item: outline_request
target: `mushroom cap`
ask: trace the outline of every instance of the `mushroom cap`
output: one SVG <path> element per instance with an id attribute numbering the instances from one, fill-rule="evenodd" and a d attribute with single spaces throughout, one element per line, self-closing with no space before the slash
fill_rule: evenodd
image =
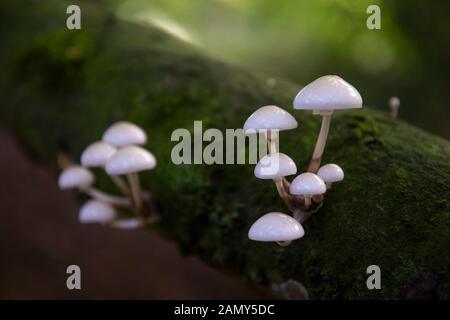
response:
<path id="1" fill-rule="evenodd" d="M 87 187 L 91 185 L 94 181 L 94 177 L 92 173 L 87 169 L 83 167 L 77 165 L 73 166 L 67 168 L 63 170 L 59 176 L 58 180 L 58 184 L 61 189 L 68 189 L 80 187 Z"/>
<path id="2" fill-rule="evenodd" d="M 147 136 L 143 129 L 136 125 L 132 123 L 123 121 L 113 124 L 103 133 L 102 141 L 110 144 L 116 147 L 123 147 L 129 145 L 140 145 L 145 144 L 147 140 Z"/>
<path id="3" fill-rule="evenodd" d="M 327 164 L 321 167 L 320 167 L 317 173 L 318 176 L 325 182 L 329 183 L 341 181 L 344 179 L 344 173 L 341 167 L 335 164 Z"/>
<path id="4" fill-rule="evenodd" d="M 107 163 L 105 168 L 107 173 L 110 175 L 118 175 L 131 173 L 140 171 L 153 169 L 156 165 L 156 160 L 152 153 L 142 148 L 137 146 L 131 145 L 119 149 Z"/>
<path id="5" fill-rule="evenodd" d="M 84 204 L 81 208 L 79 212 L 79 223 L 107 223 L 113 221 L 116 217 L 116 213 L 114 208 L 108 204 L 100 201 L 94 200 L 90 200 Z"/>
<path id="6" fill-rule="evenodd" d="M 254 171 L 255 176 L 260 179 L 272 179 L 279 178 L 291 175 L 296 174 L 297 168 L 294 162 L 290 157 L 283 153 L 272 153 L 264 156 L 257 164 Z"/>
<path id="7" fill-rule="evenodd" d="M 389 99 L 389 103 L 390 107 L 394 108 L 398 108 L 400 105 L 400 99 L 398 97 L 394 96 Z"/>
<path id="8" fill-rule="evenodd" d="M 304 87 L 297 95 L 294 100 L 294 109 L 321 110 L 332 110 L 343 109 L 362 108 L 362 98 L 359 92 L 350 84 L 338 76 L 334 75 L 329 75 L 318 78 Z"/>
<path id="9" fill-rule="evenodd" d="M 144 225 L 141 219 L 139 218 L 128 218 L 126 219 L 120 219 L 115 221 L 112 225 L 114 227 L 120 229 L 134 229 L 142 227 Z"/>
<path id="10" fill-rule="evenodd" d="M 279 212 L 272 212 L 266 214 L 253 223 L 248 233 L 249 239 L 257 241 L 289 241 L 301 238 L 304 234 L 304 230 L 301 224 L 296 220 L 290 216 Z"/>
<path id="11" fill-rule="evenodd" d="M 307 172 L 299 175 L 291 182 L 289 193 L 296 195 L 306 195 L 311 196 L 326 193 L 326 186 L 323 180 L 317 175 L 313 173 Z"/>
<path id="12" fill-rule="evenodd" d="M 81 165 L 88 167 L 101 167 L 105 166 L 107 162 L 117 151 L 115 147 L 109 144 L 104 142 L 99 141 L 91 144 L 84 150 L 81 156 Z"/>
<path id="13" fill-rule="evenodd" d="M 253 113 L 246 121 L 243 128 L 245 133 L 248 133 L 249 130 L 253 130 L 257 131 L 274 129 L 279 131 L 293 129 L 298 126 L 297 122 L 293 116 L 283 109 L 273 105 L 269 105 L 260 108 Z"/>

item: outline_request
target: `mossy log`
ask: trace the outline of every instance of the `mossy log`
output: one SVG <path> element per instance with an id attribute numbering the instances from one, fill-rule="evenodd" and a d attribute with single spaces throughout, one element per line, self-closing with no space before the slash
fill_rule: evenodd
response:
<path id="1" fill-rule="evenodd" d="M 251 284 L 267 286 L 293 279 L 305 284 L 311 298 L 396 298 L 413 297 L 422 290 L 428 296 L 450 299 L 450 143 L 400 121 L 390 121 L 387 116 L 368 107 L 355 111 L 335 113 L 324 157 L 325 163 L 337 163 L 345 169 L 346 179 L 331 189 L 321 210 L 305 224 L 306 236 L 287 247 L 249 241 L 246 233 L 253 221 L 263 214 L 272 211 L 287 211 L 272 183 L 254 178 L 252 165 L 174 165 L 171 161 L 171 150 L 175 143 L 170 141 L 172 131 L 177 128 L 193 129 L 193 120 L 202 120 L 205 128 L 240 128 L 248 116 L 261 105 L 275 104 L 290 111 L 298 119 L 299 129 L 281 133 L 281 150 L 296 160 L 299 170 L 306 169 L 320 125 L 320 119 L 309 112 L 294 111 L 291 107 L 298 85 L 281 80 L 268 86 L 266 77 L 212 60 L 191 47 L 156 29 L 121 21 L 104 11 L 100 2 L 79 1 L 82 8 L 82 30 L 70 31 L 65 28 L 65 1 L 7 1 L 0 4 L 1 13 L 1 122 L 11 128 L 35 157 L 55 167 L 56 152 L 65 151 L 76 159 L 87 144 L 100 138 L 104 129 L 114 121 L 125 119 L 135 122 L 147 130 L 149 137 L 147 146 L 158 158 L 158 169 L 142 174 L 142 184 L 153 192 L 158 202 L 162 222 L 151 229 L 177 241 L 185 252 L 196 254 L 217 268 L 237 274 Z M 373 264 L 381 266 L 382 290 L 368 290 L 366 286 L 366 268 Z M 111 188 L 104 176 L 98 181 L 102 188 Z"/>

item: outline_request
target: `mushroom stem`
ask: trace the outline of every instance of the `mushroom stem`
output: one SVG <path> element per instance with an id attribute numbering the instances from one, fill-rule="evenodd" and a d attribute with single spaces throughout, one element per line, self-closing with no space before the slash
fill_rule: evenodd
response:
<path id="1" fill-rule="evenodd" d="M 130 200 L 127 198 L 120 197 L 112 195 L 109 194 L 94 188 L 80 188 L 80 190 L 84 192 L 93 198 L 97 200 L 101 201 L 114 205 L 125 207 L 130 207 L 131 205 Z"/>
<path id="2" fill-rule="evenodd" d="M 308 209 L 311 205 L 311 197 L 307 195 L 305 195 L 304 198 L 304 203 L 306 208 Z"/>
<path id="3" fill-rule="evenodd" d="M 315 147 L 311 161 L 308 168 L 308 172 L 316 173 L 320 166 L 321 160 L 324 150 L 329 130 L 332 112 L 333 111 L 323 111 L 320 113 L 322 116 L 322 122 L 320 131 Z"/>
<path id="4" fill-rule="evenodd" d="M 287 190 L 289 190 L 289 183 L 283 176 L 282 178 L 278 178 L 274 179 L 273 180 L 275 184 L 279 195 L 283 200 L 286 205 L 291 211 L 295 208 L 295 204 L 292 195 L 291 196 Z"/>
<path id="5" fill-rule="evenodd" d="M 389 116 L 391 120 L 395 120 L 397 119 L 398 111 L 398 106 L 390 106 L 390 114 Z"/>
<path id="6" fill-rule="evenodd" d="M 281 198 L 285 199 L 286 195 L 286 191 L 284 187 L 283 179 L 281 178 L 275 178 L 273 180 L 276 186 L 278 193 L 279 194 Z"/>
<path id="7" fill-rule="evenodd" d="M 278 152 L 277 144 L 277 140 L 278 134 L 273 130 L 268 130 L 266 134 L 267 143 L 268 147 L 268 152 L 269 154 Z"/>
<path id="8" fill-rule="evenodd" d="M 127 175 L 128 179 L 131 189 L 131 193 L 133 201 L 133 204 L 138 215 L 142 215 L 142 201 L 140 184 L 138 175 L 136 172 L 132 172 Z"/>
<path id="9" fill-rule="evenodd" d="M 115 175 L 112 175 L 110 176 L 113 182 L 116 186 L 123 194 L 128 196 L 130 195 L 130 191 L 127 185 L 120 177 Z"/>
<path id="10" fill-rule="evenodd" d="M 325 182 L 327 189 L 331 189 L 332 183 L 330 182 Z"/>

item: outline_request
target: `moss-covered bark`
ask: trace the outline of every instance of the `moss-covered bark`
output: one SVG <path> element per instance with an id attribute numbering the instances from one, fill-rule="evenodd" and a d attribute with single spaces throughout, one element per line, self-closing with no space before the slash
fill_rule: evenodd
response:
<path id="1" fill-rule="evenodd" d="M 267 87 L 265 77 L 211 60 L 160 31 L 115 20 L 102 11 L 98 3 L 89 6 L 82 1 L 83 27 L 82 31 L 68 31 L 65 27 L 65 1 L 1 3 L 2 72 L 0 76 L 1 120 L 12 128 L 36 157 L 54 166 L 56 150 L 63 150 L 76 157 L 88 143 L 99 138 L 102 132 L 113 120 L 125 119 L 136 122 L 149 132 L 148 148 L 158 157 L 158 169 L 142 175 L 143 184 L 154 192 L 160 206 L 162 221 L 156 229 L 179 242 L 186 252 L 198 254 L 216 267 L 237 273 L 251 283 L 266 284 L 294 279 L 304 283 L 312 298 L 401 298 L 418 280 L 432 278 L 438 280 L 433 292 L 439 298 L 450 298 L 450 143 L 399 121 L 389 121 L 386 116 L 367 107 L 359 111 L 337 113 L 333 118 L 324 161 L 337 163 L 345 169 L 346 179 L 331 189 L 320 212 L 305 224 L 306 236 L 285 249 L 272 244 L 252 242 L 247 239 L 247 230 L 255 219 L 268 211 L 286 211 L 272 183 L 254 178 L 252 165 L 173 165 L 169 157 L 174 143 L 169 140 L 173 130 L 182 127 L 193 129 L 193 120 L 203 120 L 204 127 L 239 128 L 258 106 L 276 104 L 289 110 L 299 121 L 299 129 L 281 133 L 281 150 L 296 160 L 299 168 L 306 169 L 321 120 L 308 112 L 292 111 L 291 102 L 299 86 L 280 80 L 274 87 Z M 366 287 L 366 267 L 373 264 L 380 265 L 382 272 L 382 290 L 369 291 Z M 107 179 L 100 179 L 99 184 L 108 189 Z"/>

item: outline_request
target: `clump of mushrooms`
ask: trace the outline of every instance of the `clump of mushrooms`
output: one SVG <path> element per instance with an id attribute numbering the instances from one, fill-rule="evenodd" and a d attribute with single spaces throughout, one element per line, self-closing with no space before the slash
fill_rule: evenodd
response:
<path id="1" fill-rule="evenodd" d="M 246 134 L 256 133 L 265 134 L 268 147 L 268 154 L 262 157 L 255 167 L 254 174 L 258 179 L 273 179 L 279 195 L 284 201 L 292 216 L 277 212 L 264 215 L 252 225 L 248 234 L 249 239 L 257 241 L 273 241 L 283 246 L 288 245 L 292 240 L 300 238 L 304 235 L 302 224 L 322 207 L 326 192 L 330 189 L 332 184 L 343 180 L 344 172 L 341 167 L 336 164 L 328 164 L 320 166 L 325 147 L 330 125 L 331 117 L 335 110 L 362 108 L 362 97 L 356 89 L 340 77 L 333 75 L 327 75 L 319 78 L 304 87 L 296 96 L 293 103 L 295 109 L 313 110 L 313 114 L 322 115 L 322 124 L 308 169 L 289 182 L 285 177 L 297 174 L 297 168 L 294 161 L 284 153 L 279 152 L 279 137 L 278 132 L 282 130 L 294 129 L 298 126 L 295 118 L 286 111 L 276 106 L 265 106 L 255 111 L 247 120 L 244 125 L 244 130 Z"/>
<path id="2" fill-rule="evenodd" d="M 156 221 L 158 217 L 151 203 L 151 197 L 148 191 L 141 190 L 138 172 L 156 168 L 156 160 L 152 153 L 138 145 L 144 145 L 147 141 L 147 136 L 143 129 L 133 123 L 122 121 L 110 126 L 104 133 L 101 141 L 94 142 L 85 149 L 81 156 L 81 165 L 71 164 L 64 168 L 59 177 L 58 184 L 61 189 L 77 189 L 94 198 L 81 207 L 78 220 L 82 223 L 99 223 L 122 229 L 134 229 Z M 123 195 L 121 196 L 108 194 L 93 187 L 95 181 L 94 174 L 87 168 L 103 168 Z M 129 218 L 120 217 L 121 213 L 116 210 L 114 206 L 121 207 L 132 211 L 136 216 Z M 128 184 L 119 176 L 127 174 Z"/>

